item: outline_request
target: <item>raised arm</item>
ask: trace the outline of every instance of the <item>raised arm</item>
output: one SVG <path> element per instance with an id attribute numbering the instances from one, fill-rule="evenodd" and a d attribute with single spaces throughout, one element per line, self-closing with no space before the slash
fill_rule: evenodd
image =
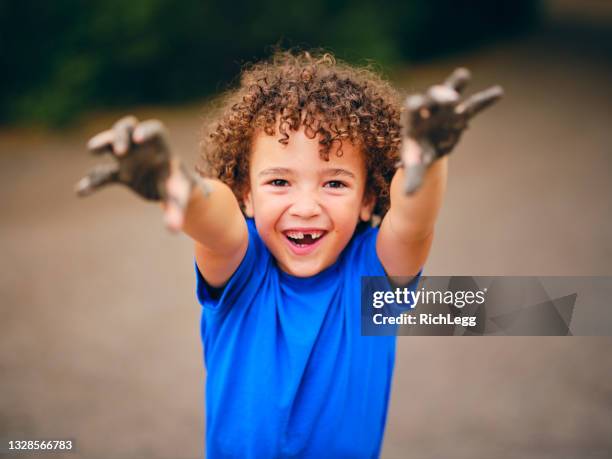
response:
<path id="1" fill-rule="evenodd" d="M 207 192 L 203 193 L 199 187 L 194 188 L 187 204 L 183 229 L 195 242 L 195 254 L 198 267 L 201 273 L 210 285 L 217 287 L 224 285 L 238 267 L 246 252 L 248 244 L 248 233 L 245 220 L 235 196 L 228 186 L 217 180 L 204 179 L 203 183 Z"/>
<path id="2" fill-rule="evenodd" d="M 173 231 L 183 231 L 195 240 L 196 260 L 203 276 L 212 286 L 221 286 L 228 280 L 240 263 L 247 249 L 248 235 L 246 224 L 235 196 L 226 185 L 216 180 L 202 179 L 186 169 L 177 156 L 171 155 L 166 137 L 165 129 L 161 122 L 154 120 L 141 122 L 130 116 L 119 120 L 112 128 L 93 137 L 87 145 L 94 154 L 110 153 L 114 158 L 116 163 L 98 166 L 88 175 L 79 181 L 76 187 L 76 193 L 83 197 L 108 184 L 119 183 L 127 186 L 146 200 L 162 202 L 166 226 Z"/>
<path id="3" fill-rule="evenodd" d="M 377 253 L 387 273 L 393 276 L 414 276 L 425 263 L 432 243 L 435 223 L 441 206 L 447 179 L 447 154 L 451 152 L 473 116 L 499 99 L 503 93 L 502 87 L 495 86 L 460 101 L 460 94 L 469 81 L 470 75 L 466 69 L 457 69 L 443 84 L 432 86 L 424 95 L 418 94 L 407 97 L 402 118 L 403 138 L 400 167 L 392 180 L 390 193 L 391 205 L 382 222 L 377 242 Z"/>
<path id="4" fill-rule="evenodd" d="M 399 168 L 392 179 L 390 194 L 391 205 L 381 224 L 377 242 L 377 253 L 387 274 L 391 276 L 415 276 L 424 264 L 428 256 L 433 239 L 434 228 L 442 202 L 446 187 L 447 175 L 447 158 L 443 158 L 432 165 L 426 172 L 420 189 L 410 195 L 406 195 L 405 190 L 406 175 L 405 168 Z M 417 154 L 419 150 L 418 145 L 413 140 L 410 146 Z"/>

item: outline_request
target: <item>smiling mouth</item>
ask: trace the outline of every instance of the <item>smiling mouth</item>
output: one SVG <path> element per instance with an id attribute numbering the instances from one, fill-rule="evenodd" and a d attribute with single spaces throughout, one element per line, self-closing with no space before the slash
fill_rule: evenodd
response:
<path id="1" fill-rule="evenodd" d="M 325 236 L 327 232 L 322 230 L 302 231 L 289 230 L 289 231 L 282 232 L 289 242 L 296 247 L 301 248 L 307 247 L 312 245 L 319 241 L 323 237 Z"/>

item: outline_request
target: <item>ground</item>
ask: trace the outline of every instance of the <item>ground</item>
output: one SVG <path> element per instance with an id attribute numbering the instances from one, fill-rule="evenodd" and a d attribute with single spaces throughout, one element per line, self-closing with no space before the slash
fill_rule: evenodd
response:
<path id="1" fill-rule="evenodd" d="M 73 195 L 72 184 L 97 161 L 85 153 L 86 138 L 109 125 L 120 113 L 109 113 L 89 118 L 70 132 L 46 133 L 5 129 L 0 132 L 0 188 L 4 197 L 0 227 L 0 312 L 0 438 L 74 438 L 78 452 L 69 458 L 194 458 L 202 455 L 204 424 L 204 383 L 191 242 L 184 236 L 171 236 L 162 228 L 160 209 L 117 187 L 81 201 Z M 558 28 L 407 69 L 396 80 L 404 90 L 419 90 L 441 79 L 457 65 L 469 66 L 475 76 L 472 91 L 497 82 L 505 87 L 507 98 L 475 122 L 451 158 L 449 190 L 437 229 L 432 253 L 425 269 L 428 274 L 515 275 L 612 275 L 611 150 L 612 62 L 605 46 L 611 35 Z M 423 338 L 399 337 L 397 363 L 383 454 L 385 458 L 441 458 L 503 457 L 542 458 L 609 457 L 612 447 L 612 337 L 536 338 Z M 174 149 L 193 164 L 196 158 L 201 109 L 193 107 L 133 109 L 139 117 L 157 116 L 167 123 Z"/>

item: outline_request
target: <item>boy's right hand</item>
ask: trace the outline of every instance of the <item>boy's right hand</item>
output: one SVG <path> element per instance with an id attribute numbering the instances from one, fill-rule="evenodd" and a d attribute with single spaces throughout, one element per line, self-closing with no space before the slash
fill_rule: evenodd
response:
<path id="1" fill-rule="evenodd" d="M 86 196 L 106 185 L 113 183 L 119 183 L 127 186 L 147 200 L 163 201 L 166 224 L 170 230 L 178 231 L 183 225 L 185 210 L 193 187 L 197 179 L 189 173 L 177 157 L 171 155 L 167 144 L 165 127 L 159 120 L 150 120 L 139 122 L 133 115 L 118 120 L 111 129 L 101 132 L 89 140 L 88 147 L 91 152 L 97 154 L 110 153 L 117 162 L 110 164 L 99 165 L 77 183 L 75 190 L 79 196 Z"/>
<path id="2" fill-rule="evenodd" d="M 441 84 L 432 86 L 423 94 L 411 94 L 406 100 L 401 122 L 403 131 L 402 164 L 406 169 L 406 178 L 405 193 L 411 194 L 418 190 L 422 183 L 425 172 L 433 162 L 451 152 L 468 126 L 471 118 L 500 99 L 503 94 L 503 89 L 497 85 L 477 93 L 461 101 L 461 94 L 471 78 L 469 70 L 459 67 Z"/>

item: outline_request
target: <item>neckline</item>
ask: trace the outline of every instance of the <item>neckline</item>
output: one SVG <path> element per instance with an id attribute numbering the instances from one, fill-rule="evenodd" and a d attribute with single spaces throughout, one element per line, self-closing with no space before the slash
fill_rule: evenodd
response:
<path id="1" fill-rule="evenodd" d="M 325 287 L 337 277 L 338 267 L 340 261 L 344 254 L 343 251 L 335 262 L 320 272 L 310 277 L 299 277 L 287 273 L 280 268 L 275 260 L 276 267 L 279 273 L 279 278 L 286 284 L 298 287 L 307 287 L 312 286 Z"/>

